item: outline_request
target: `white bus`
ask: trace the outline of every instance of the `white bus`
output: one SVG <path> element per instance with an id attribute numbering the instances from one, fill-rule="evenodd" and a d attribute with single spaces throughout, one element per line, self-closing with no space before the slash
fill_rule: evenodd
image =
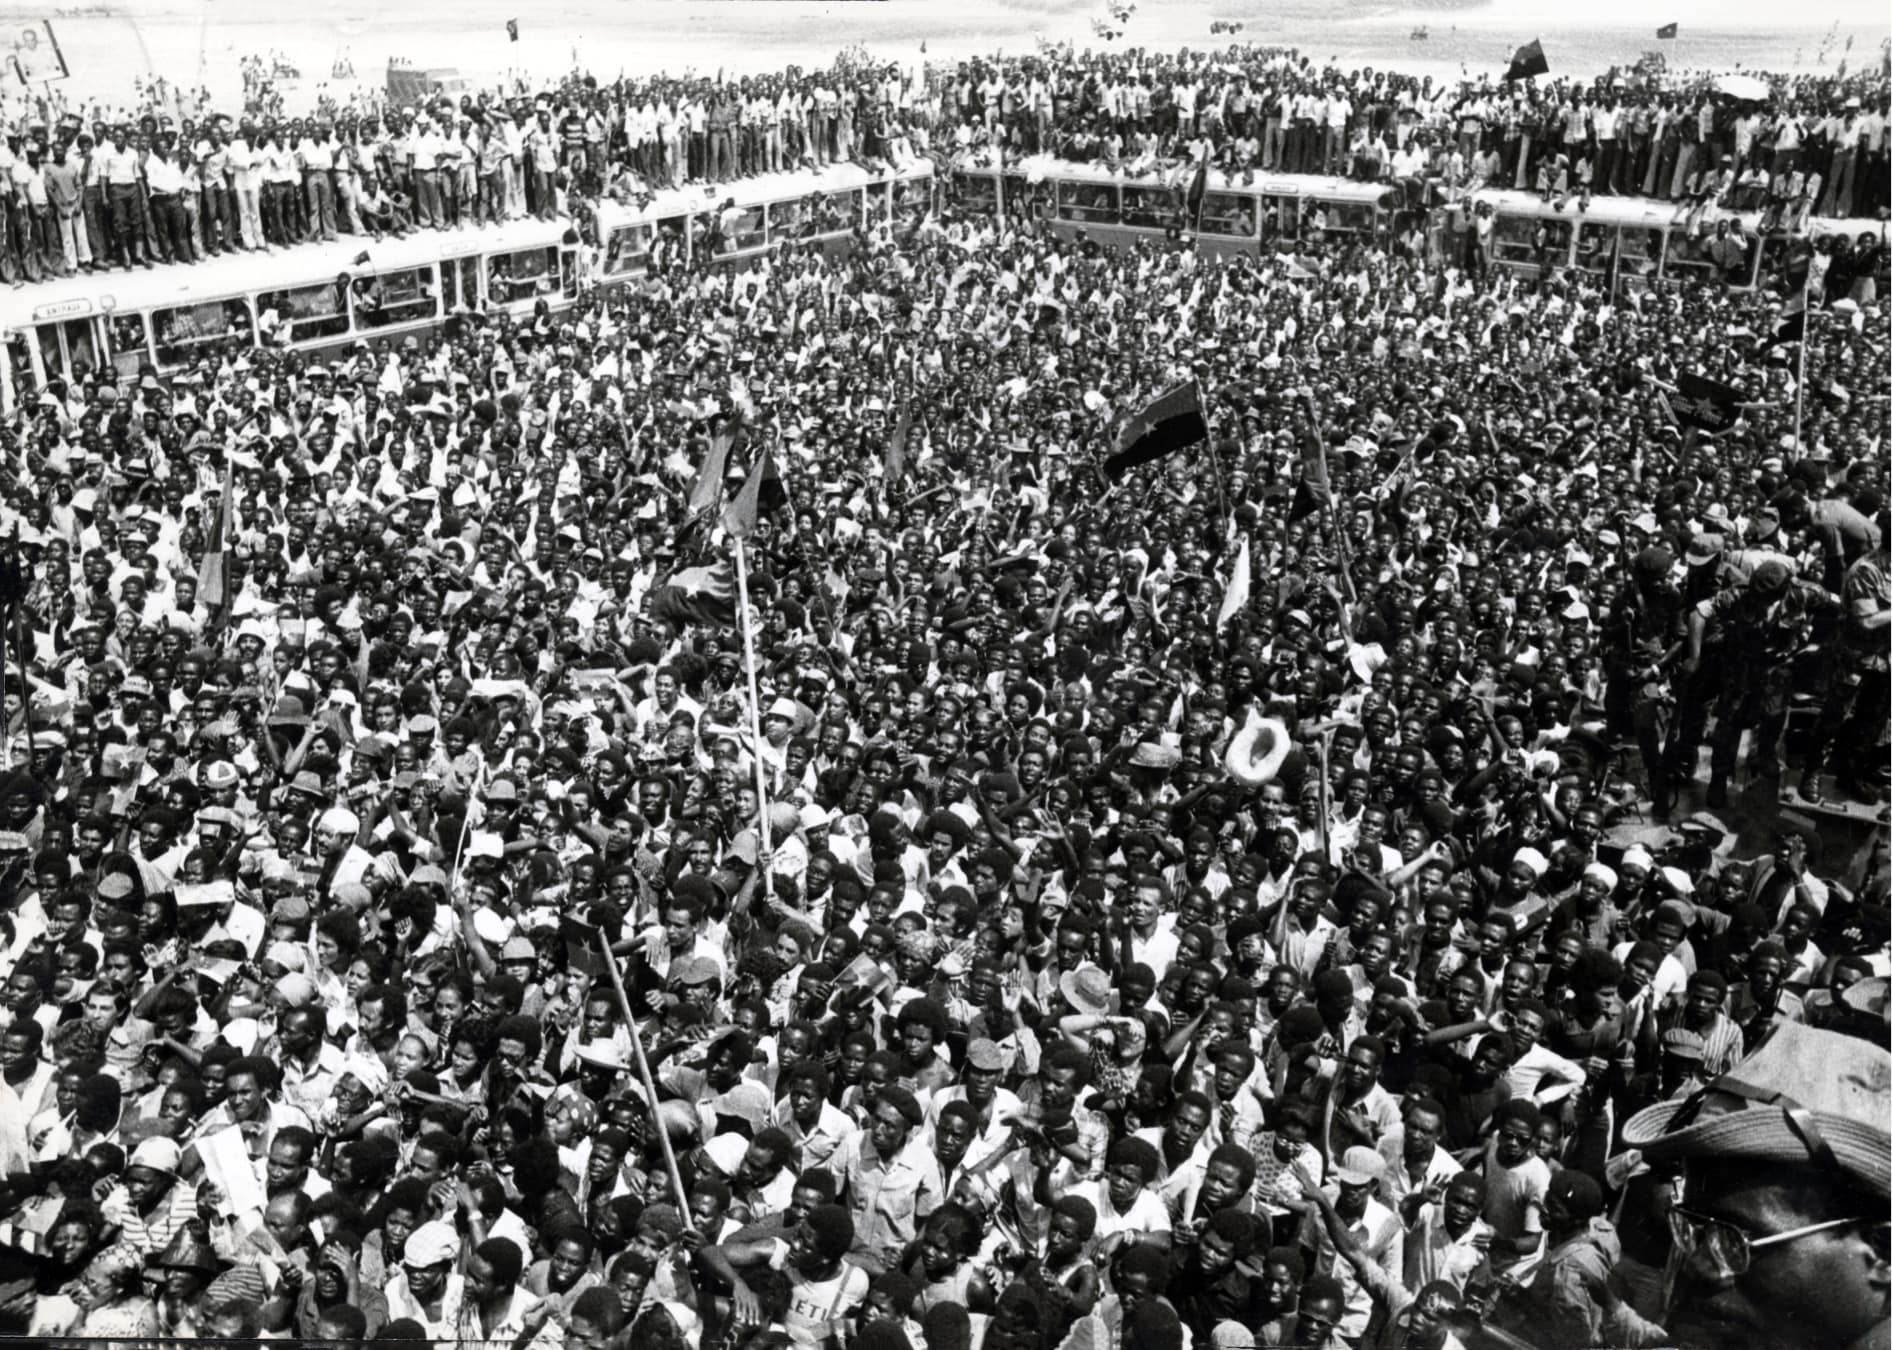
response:
<path id="1" fill-rule="evenodd" d="M 1491 206 L 1494 215 L 1489 262 L 1534 277 L 1570 270 L 1597 275 L 1615 273 L 1618 286 L 1633 289 L 1658 280 L 1710 280 L 1719 269 L 1710 254 L 1718 219 L 1739 221 L 1746 246 L 1744 263 L 1726 272 L 1725 281 L 1733 289 L 1750 289 L 1780 274 L 1793 234 L 1760 231 L 1763 215 L 1759 210 L 1711 211 L 1694 229 L 1685 206 L 1643 197 L 1595 196 L 1582 211 L 1573 196 L 1559 209 L 1532 192 L 1487 190 L 1476 193 L 1473 201 Z M 1883 234 L 1886 225 L 1879 221 L 1812 218 L 1801 236 Z"/>
<path id="2" fill-rule="evenodd" d="M 1072 235 L 1079 230 L 1105 244 L 1131 243 L 1140 237 L 1162 238 L 1174 230 L 1194 235 L 1200 247 L 1212 252 L 1255 251 L 1263 245 L 1297 241 L 1313 233 L 1361 236 L 1370 241 L 1384 238 L 1405 198 L 1396 185 L 1325 176 L 1255 173 L 1250 179 L 1209 169 L 1199 214 L 1190 214 L 1184 203 L 1196 170 L 1181 165 L 1160 173 L 1132 175 L 1099 164 L 1067 162 L 1042 154 L 1005 162 L 1002 185 L 1006 211 L 1026 202 L 1061 234 Z M 986 215 L 998 210 L 1001 182 L 995 164 L 959 164 L 952 172 L 957 207 Z"/>
<path id="3" fill-rule="evenodd" d="M 0 294 L 0 412 L 12 412 L 56 376 L 72 382 L 103 370 L 125 379 L 149 366 L 164 378 L 230 345 L 314 351 L 433 330 L 455 312 L 530 314 L 541 299 L 555 311 L 570 307 L 587 283 L 626 284 L 647 274 L 655 249 L 661 262 L 739 263 L 787 240 L 842 248 L 858 229 L 887 221 L 899 234 L 914 231 L 932 205 L 932 164 L 923 161 L 902 171 L 875 173 L 852 163 L 761 177 L 712 189 L 665 190 L 640 209 L 608 201 L 595 208 L 599 250 L 591 277 L 584 275 L 583 251 L 566 221 L 518 220 L 482 229 L 421 231 L 376 243 L 362 237 L 146 270 L 79 275 Z"/>
<path id="4" fill-rule="evenodd" d="M 933 164 L 921 159 L 898 170 L 877 173 L 851 163 L 763 176 L 708 191 L 698 188 L 663 191 L 643 206 L 605 201 L 597 205 L 598 281 L 607 287 L 628 284 L 677 261 L 739 264 L 786 244 L 844 249 L 860 230 L 889 223 L 898 237 L 910 237 L 933 206 Z"/>

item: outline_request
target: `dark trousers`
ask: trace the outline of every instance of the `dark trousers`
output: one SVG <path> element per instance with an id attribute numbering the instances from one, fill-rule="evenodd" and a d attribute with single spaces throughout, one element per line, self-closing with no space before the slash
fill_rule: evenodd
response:
<path id="1" fill-rule="evenodd" d="M 108 184 L 107 193 L 114 245 L 115 260 L 127 265 L 145 260 L 144 244 L 145 222 L 143 203 L 137 184 Z"/>

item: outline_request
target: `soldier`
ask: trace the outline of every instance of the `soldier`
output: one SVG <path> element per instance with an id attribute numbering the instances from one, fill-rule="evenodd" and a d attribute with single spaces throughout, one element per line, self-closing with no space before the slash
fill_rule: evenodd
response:
<path id="1" fill-rule="evenodd" d="M 1784 727 L 1793 658 L 1805 645 L 1817 616 L 1839 609 L 1839 601 L 1819 587 L 1794 578 L 1785 563 L 1770 558 L 1756 568 L 1744 584 L 1731 586 L 1699 604 L 1688 616 L 1688 655 L 1682 667 L 1690 676 L 1700 669 L 1703 642 L 1712 624 L 1719 631 L 1727 668 L 1717 709 L 1708 803 L 1713 808 L 1725 807 L 1742 731 L 1753 726 L 1757 736 L 1753 762 L 1756 778 L 1779 776 L 1778 743 Z"/>

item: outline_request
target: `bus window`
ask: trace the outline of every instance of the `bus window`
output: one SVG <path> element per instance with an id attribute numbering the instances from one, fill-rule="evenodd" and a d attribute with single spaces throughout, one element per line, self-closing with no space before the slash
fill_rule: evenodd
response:
<path id="1" fill-rule="evenodd" d="M 1666 278 L 1685 278 L 1691 280 L 1708 280 L 1714 278 L 1717 270 L 1709 249 L 1710 239 L 1705 236 L 1693 236 L 1681 228 L 1668 231 L 1666 238 L 1667 244 L 1662 274 Z"/>
<path id="2" fill-rule="evenodd" d="M 642 223 L 613 229 L 606 243 L 603 271 L 607 277 L 646 270 L 651 252 L 651 226 Z"/>
<path id="3" fill-rule="evenodd" d="M 766 240 L 763 207 L 757 206 L 727 208 L 718 215 L 719 242 L 717 248 L 719 255 L 761 248 Z"/>
<path id="4" fill-rule="evenodd" d="M 109 321 L 109 337 L 114 368 L 121 377 L 136 377 L 142 363 L 148 358 L 145 318 L 141 313 L 113 313 Z M 244 324 L 242 342 L 245 347 L 254 345 L 248 324 L 248 308 L 239 301 L 243 309 Z"/>
<path id="5" fill-rule="evenodd" d="M 396 325 L 434 319 L 439 316 L 433 266 L 357 277 L 351 285 L 351 303 L 356 330 L 370 331 Z"/>
<path id="6" fill-rule="evenodd" d="M 792 242 L 802 237 L 805 230 L 809 228 L 812 215 L 810 204 L 804 199 L 793 198 L 769 203 L 767 207 L 767 222 L 768 236 L 771 243 Z"/>
<path id="7" fill-rule="evenodd" d="M 1230 193 L 1210 192 L 1204 195 L 1200 216 L 1200 234 L 1253 239 L 1256 233 L 1256 219 L 1252 197 Z"/>
<path id="8" fill-rule="evenodd" d="M 1796 245 L 1804 245 L 1804 241 L 1780 234 L 1771 234 L 1763 237 L 1760 246 L 1760 266 L 1757 281 L 1762 284 L 1773 281 L 1784 281 L 1789 263 L 1793 256 Z"/>
<path id="9" fill-rule="evenodd" d="M 886 181 L 877 181 L 869 184 L 866 189 L 866 202 L 867 220 L 870 225 L 889 220 L 890 183 Z"/>
<path id="10" fill-rule="evenodd" d="M 1501 214 L 1496 217 L 1491 237 L 1492 258 L 1496 261 L 1524 264 L 1539 264 L 1551 260 L 1546 254 L 1561 258 L 1561 250 L 1555 246 L 1555 235 L 1561 233 L 1563 245 L 1569 242 L 1569 225 L 1563 222 L 1543 222 L 1531 216 Z"/>
<path id="11" fill-rule="evenodd" d="M 1615 227 L 1605 224 L 1587 222 L 1579 226 L 1574 265 L 1581 271 L 1596 273 L 1606 273 L 1611 269 L 1616 235 Z"/>
<path id="12" fill-rule="evenodd" d="M 892 216 L 896 234 L 903 238 L 910 236 L 921 226 L 931 211 L 931 180 L 917 182 L 900 182 L 893 185 Z"/>
<path id="13" fill-rule="evenodd" d="M 442 262 L 442 297 L 444 310 L 450 313 L 464 309 L 470 311 L 478 308 L 478 260 L 473 256 Z"/>
<path id="14" fill-rule="evenodd" d="M 1081 223 L 1115 223 L 1118 218 L 1114 186 L 1061 182 L 1057 184 L 1056 206 L 1058 218 Z"/>
<path id="15" fill-rule="evenodd" d="M 1287 240 L 1299 239 L 1301 231 L 1301 201 L 1297 196 L 1283 195 L 1265 195 L 1262 199 L 1263 208 L 1262 233 L 1264 239 L 1280 238 Z"/>
<path id="16" fill-rule="evenodd" d="M 1330 231 L 1371 234 L 1376 229 L 1376 207 L 1369 203 L 1325 201 L 1318 204 L 1326 220 L 1325 228 Z"/>
<path id="17" fill-rule="evenodd" d="M 265 344 L 279 346 L 343 335 L 348 327 L 345 299 L 346 285 L 321 284 L 259 295 L 256 301 L 261 339 Z M 158 342 L 162 351 L 163 339 L 160 335 Z"/>
<path id="18" fill-rule="evenodd" d="M 43 367 L 49 378 L 56 374 L 72 380 L 81 380 L 100 370 L 104 365 L 93 318 L 81 318 L 41 324 L 36 330 Z"/>
<path id="19" fill-rule="evenodd" d="M 161 370 L 189 364 L 207 350 L 211 351 L 232 342 L 246 348 L 255 342 L 248 303 L 240 297 L 156 310 L 151 315 L 156 361 Z M 143 353 L 143 333 L 127 334 L 132 340 L 121 349 L 115 321 L 114 350 Z"/>
<path id="20" fill-rule="evenodd" d="M 862 195 L 856 191 L 838 191 L 810 198 L 815 212 L 814 233 L 818 235 L 844 234 L 856 229 L 862 218 Z"/>
<path id="21" fill-rule="evenodd" d="M 1122 222 L 1128 226 L 1151 229 L 1162 229 L 1180 219 L 1179 203 L 1174 193 L 1167 188 L 1125 185 L 1122 189 Z"/>
<path id="22" fill-rule="evenodd" d="M 15 331 L 7 337 L 5 354 L 8 380 L 9 409 L 17 410 L 35 397 L 37 388 L 28 340 L 24 331 Z"/>
<path id="23" fill-rule="evenodd" d="M 955 175 L 954 186 L 958 204 L 963 210 L 981 213 L 990 213 L 996 210 L 996 179 L 991 173 L 962 173 Z"/>
<path id="24" fill-rule="evenodd" d="M 541 296 L 552 296 L 560 287 L 559 251 L 554 245 L 506 254 L 495 255 L 488 259 L 486 290 L 490 303 L 501 305 L 531 301 Z"/>

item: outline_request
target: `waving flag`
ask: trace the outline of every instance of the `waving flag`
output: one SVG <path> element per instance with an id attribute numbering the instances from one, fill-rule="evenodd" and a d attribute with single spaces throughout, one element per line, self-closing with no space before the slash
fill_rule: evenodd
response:
<path id="1" fill-rule="evenodd" d="M 1540 41 L 1534 40 L 1520 47 L 1513 56 L 1504 78 L 1506 83 L 1549 73 L 1549 66 Z"/>
<path id="2" fill-rule="evenodd" d="M 714 509 L 727 469 L 727 459 L 733 436 L 731 426 L 726 423 L 713 434 L 709 450 L 692 490 L 688 503 L 688 510 L 692 518 Z"/>
<path id="3" fill-rule="evenodd" d="M 702 624 L 714 626 L 733 626 L 736 621 L 736 584 L 732 566 L 725 560 L 712 565 L 682 569 L 653 591 L 650 597 L 651 612 L 656 618 L 680 624 Z"/>
<path id="4" fill-rule="evenodd" d="M 234 497 L 232 464 L 227 460 L 218 509 L 211 521 L 206 549 L 198 577 L 198 600 L 211 609 L 223 607 L 230 601 L 225 554 L 226 543 L 233 532 L 232 526 Z"/>
<path id="5" fill-rule="evenodd" d="M 1670 403 L 1677 421 L 1715 434 L 1728 429 L 1737 420 L 1741 391 L 1724 383 L 1683 371 L 1678 374 L 1676 396 Z"/>
<path id="6" fill-rule="evenodd" d="M 1119 437 L 1119 450 L 1105 460 L 1104 471 L 1111 480 L 1119 482 L 1129 471 L 1207 438 L 1208 430 L 1197 385 L 1193 380 L 1179 384 L 1153 400 L 1126 423 Z"/>
<path id="7" fill-rule="evenodd" d="M 1227 625 L 1231 618 L 1241 613 L 1249 603 L 1251 579 L 1251 566 L 1250 543 L 1248 537 L 1244 535 L 1234 562 L 1217 620 L 1217 630 Z"/>

